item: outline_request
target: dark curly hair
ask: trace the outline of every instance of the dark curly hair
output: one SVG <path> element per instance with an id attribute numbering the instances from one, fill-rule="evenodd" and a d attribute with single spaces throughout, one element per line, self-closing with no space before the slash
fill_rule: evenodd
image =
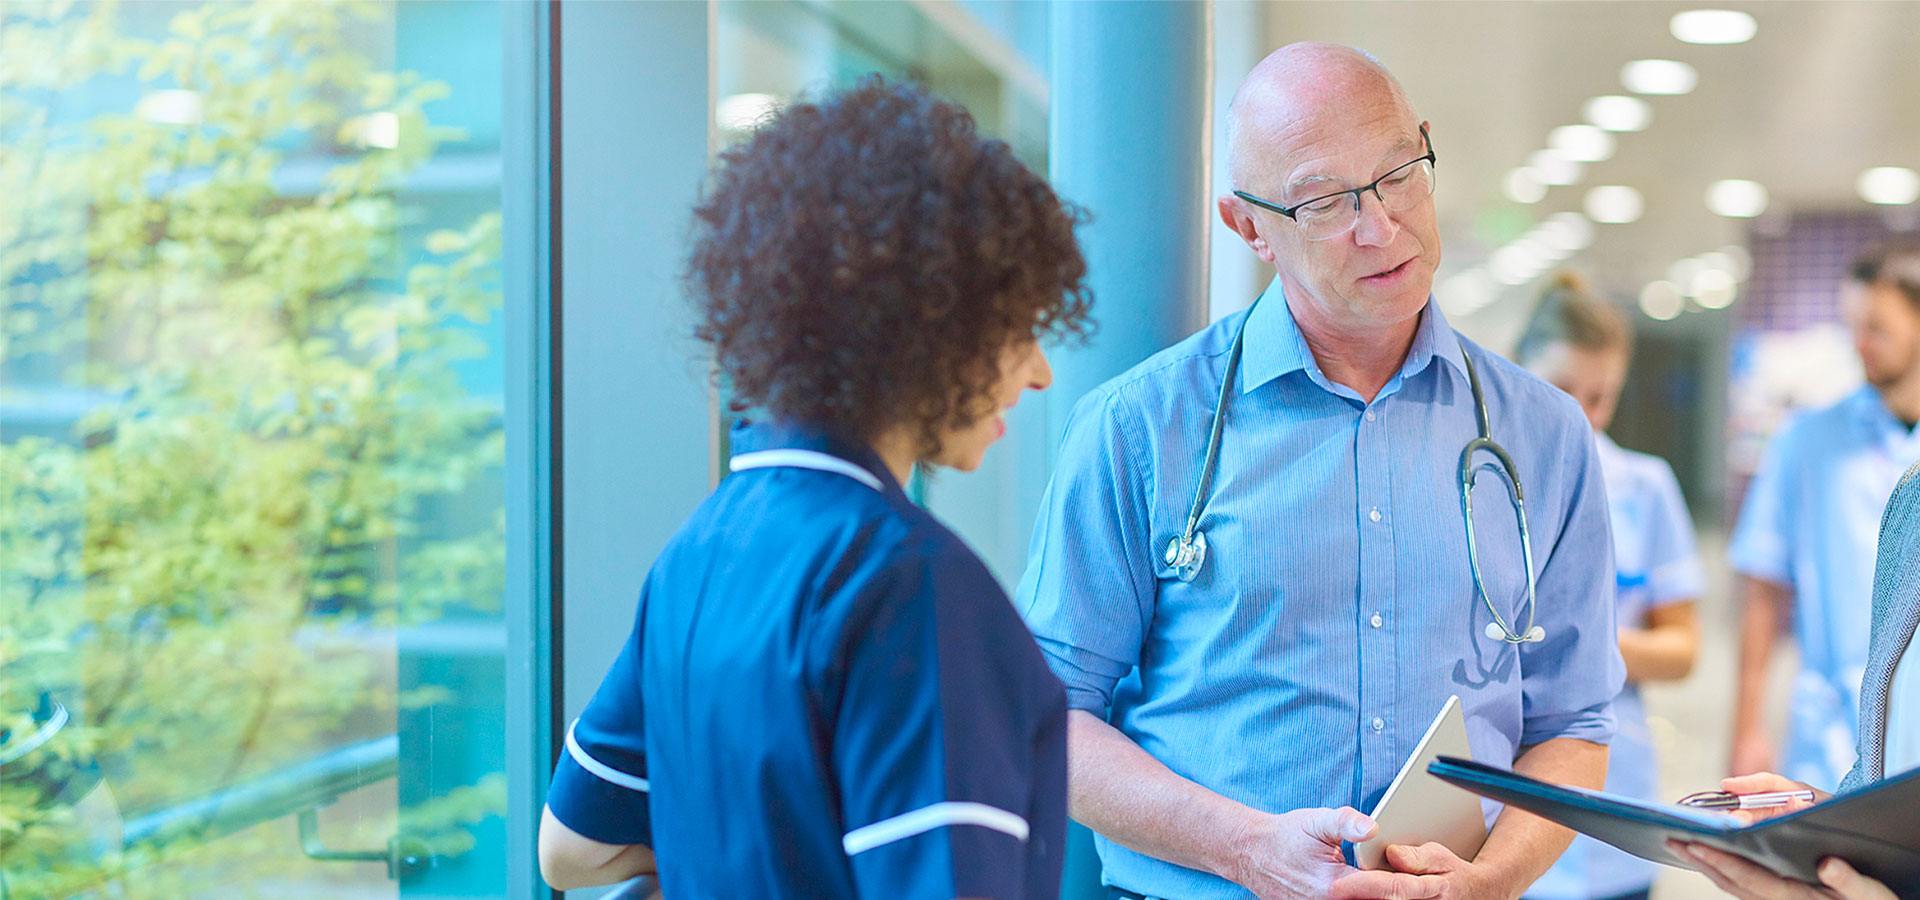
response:
<path id="1" fill-rule="evenodd" d="M 918 428 L 922 459 L 938 454 L 942 430 L 969 425 L 989 402 L 1003 349 L 1024 338 L 1087 335 L 1090 297 L 1074 228 L 1086 217 L 1019 161 L 1004 142 L 981 137 L 969 112 L 916 87 L 869 75 L 852 88 L 789 106 L 723 154 L 696 212 L 688 282 L 698 308 L 697 337 L 712 346 L 718 370 L 738 409 L 755 408 L 865 442 L 900 425 Z"/>

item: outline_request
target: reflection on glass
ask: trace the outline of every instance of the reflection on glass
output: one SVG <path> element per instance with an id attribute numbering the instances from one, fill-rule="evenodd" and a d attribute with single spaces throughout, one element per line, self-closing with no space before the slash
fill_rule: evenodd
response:
<path id="1" fill-rule="evenodd" d="M 484 4 L 218 2 L 102 4 L 10 2 L 0 8 L 0 726 L 0 896 L 378 896 L 500 893 L 505 884 L 501 617 L 503 550 L 499 236 L 500 10 Z"/>

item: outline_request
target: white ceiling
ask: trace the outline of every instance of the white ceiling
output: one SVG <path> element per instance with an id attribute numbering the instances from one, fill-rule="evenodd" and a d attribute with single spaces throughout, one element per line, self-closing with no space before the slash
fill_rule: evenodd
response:
<path id="1" fill-rule="evenodd" d="M 1480 262 L 1492 247 L 1553 212 L 1579 209 L 1587 187 L 1620 183 L 1640 190 L 1648 203 L 1642 219 L 1629 225 L 1600 225 L 1593 246 L 1570 261 L 1617 296 L 1630 297 L 1679 258 L 1743 241 L 1749 222 L 1716 217 L 1703 204 L 1707 187 L 1718 178 L 1745 178 L 1762 182 L 1772 195 L 1769 217 L 1801 210 L 1868 209 L 1853 187 L 1862 169 L 1884 165 L 1920 166 L 1920 2 L 1864 2 L 1691 4 L 1660 2 L 1274 2 L 1263 9 L 1267 47 L 1310 38 L 1353 44 L 1375 53 L 1403 82 L 1422 116 L 1432 120 L 1440 174 L 1439 205 L 1449 253 L 1442 274 Z M 1625 92 L 1618 79 L 1622 64 L 1645 56 L 1679 59 L 1699 70 L 1699 86 L 1684 97 L 1651 97 L 1653 123 L 1644 132 L 1621 135 L 1613 158 L 1588 166 L 1580 185 L 1552 188 L 1545 200 L 1529 207 L 1509 201 L 1501 190 L 1505 174 L 1545 144 L 1551 128 L 1581 121 L 1581 107 L 1593 95 Z M 1703 46 L 1684 44 L 1668 34 L 1673 13 L 1702 6 L 1747 10 L 1758 20 L 1758 35 L 1746 45 Z M 1496 301 L 1482 316 L 1509 316 L 1525 288 Z"/>

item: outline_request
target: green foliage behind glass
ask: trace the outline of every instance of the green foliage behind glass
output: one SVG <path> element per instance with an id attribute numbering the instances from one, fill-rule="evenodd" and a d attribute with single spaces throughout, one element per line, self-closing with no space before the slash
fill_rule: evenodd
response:
<path id="1" fill-rule="evenodd" d="M 168 5 L 162 29 L 136 27 L 156 6 L 0 2 L 0 403 L 26 409 L 51 397 L 76 410 L 52 428 L 0 421 L 0 730 L 32 731 L 31 712 L 49 695 L 72 707 L 76 722 L 29 761 L 45 779 L 98 764 L 124 817 L 202 795 L 394 728 L 399 705 L 445 701 L 430 686 L 396 690 L 393 634 L 429 622 L 497 617 L 505 561 L 496 485 L 503 447 L 498 401 L 478 397 L 456 377 L 458 365 L 488 353 L 481 336 L 499 306 L 497 214 L 436 230 L 404 186 L 454 133 L 434 127 L 427 111 L 449 88 L 379 64 L 368 49 L 396 13 L 390 4 L 268 2 Z M 291 876 L 290 828 L 218 839 L 223 829 L 124 855 L 88 845 L 65 796 L 13 777 L 0 779 L 0 866 L 15 896 L 70 892 L 118 878 L 128 896 L 182 896 L 214 875 L 228 887 Z M 469 824 L 500 812 L 504 793 L 496 779 L 403 813 L 419 839 L 459 853 Z M 384 821 L 362 821 L 363 843 L 397 827 L 390 800 Z M 477 507 L 495 514 L 452 518 L 433 510 Z"/>

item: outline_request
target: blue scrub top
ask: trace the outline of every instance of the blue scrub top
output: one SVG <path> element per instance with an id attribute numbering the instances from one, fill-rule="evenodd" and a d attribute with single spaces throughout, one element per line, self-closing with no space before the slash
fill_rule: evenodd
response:
<path id="1" fill-rule="evenodd" d="M 1827 790 L 1835 787 L 1856 759 L 1856 717 L 1871 628 L 1872 584 L 1880 520 L 1900 475 L 1920 458 L 1920 434 L 1897 420 L 1872 387 L 1862 387 L 1832 406 L 1798 415 L 1778 431 L 1748 489 L 1728 551 L 1732 567 L 1741 574 L 1789 586 L 1793 592 L 1792 626 L 1800 657 L 1789 699 L 1786 743 L 1780 764 L 1782 774 Z"/>
<path id="2" fill-rule="evenodd" d="M 738 429 L 732 473 L 669 542 L 644 583 L 633 633 L 580 718 L 570 727 L 547 802 L 556 818 L 586 837 L 611 844 L 647 844 L 655 850 L 664 892 L 672 897 L 1058 897 L 1065 836 L 1065 695 L 1000 586 L 958 537 L 910 500 L 872 451 L 807 428 L 773 425 Z"/>
<path id="3" fill-rule="evenodd" d="M 1642 628 L 1651 609 L 1699 599 L 1706 583 L 1689 514 L 1670 464 L 1658 457 L 1621 448 L 1603 433 L 1595 439 L 1608 500 L 1616 571 L 1616 618 L 1622 628 Z M 1525 896 L 1539 900 L 1581 900 L 1621 896 L 1646 889 L 1655 881 L 1658 865 L 1579 834 L 1551 870 L 1529 888 Z M 1617 730 L 1611 745 L 1605 790 L 1610 793 L 1655 801 L 1672 800 L 1659 795 L 1657 760 L 1638 685 L 1629 681 L 1613 702 Z"/>

